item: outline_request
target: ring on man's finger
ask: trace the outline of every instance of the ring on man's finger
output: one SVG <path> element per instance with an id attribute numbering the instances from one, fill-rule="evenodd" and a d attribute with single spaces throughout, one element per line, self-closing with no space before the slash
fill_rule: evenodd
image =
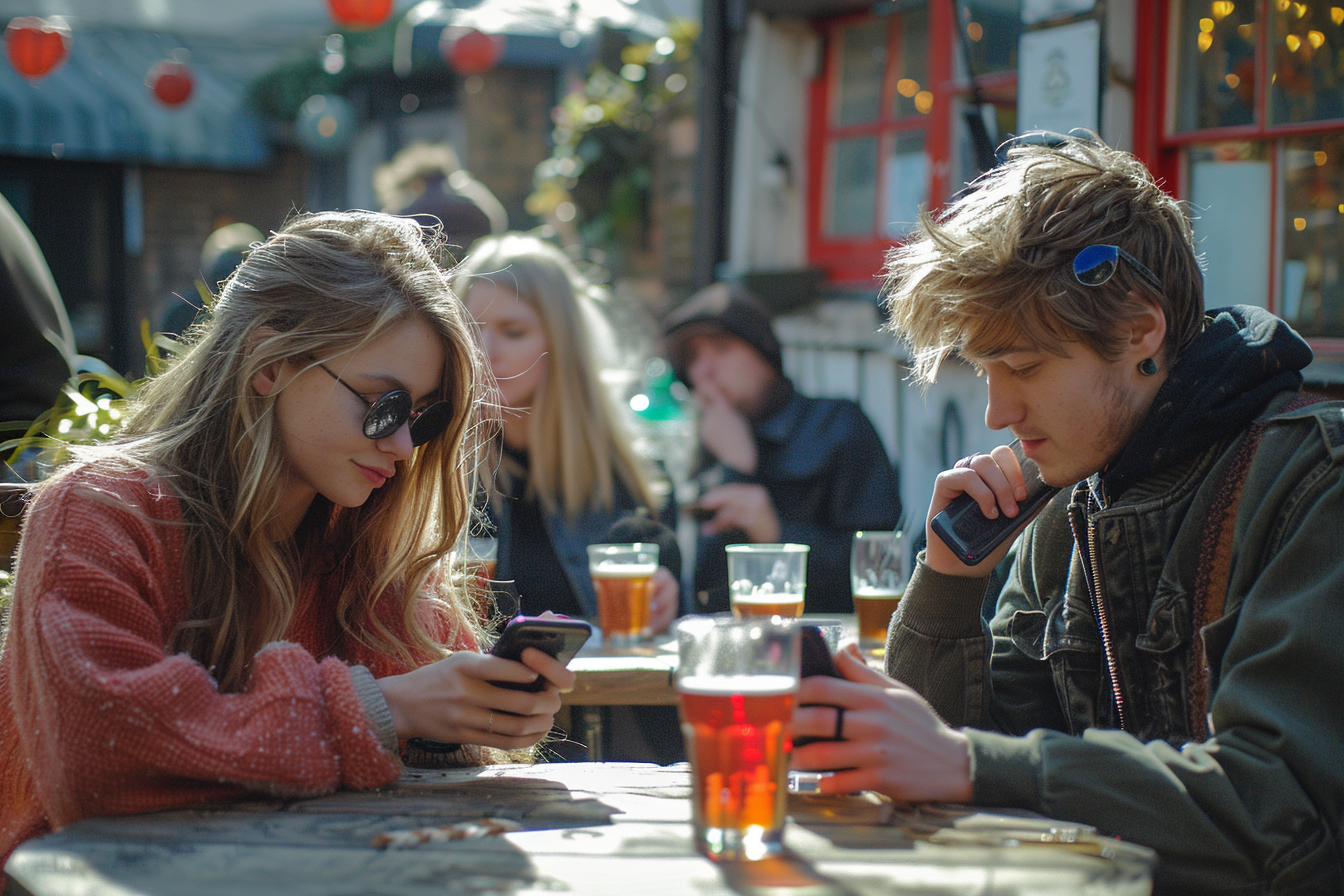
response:
<path id="1" fill-rule="evenodd" d="M 840 740 L 844 739 L 843 734 L 843 728 L 845 708 L 840 706 L 835 707 L 837 712 L 833 737 L 834 740 Z"/>
<path id="2" fill-rule="evenodd" d="M 978 457 L 980 453 L 976 452 L 957 460 L 954 465 L 954 468 L 969 468 L 974 458 Z"/>
<path id="3" fill-rule="evenodd" d="M 493 710 L 490 710 L 488 718 L 487 734 L 493 734 Z"/>

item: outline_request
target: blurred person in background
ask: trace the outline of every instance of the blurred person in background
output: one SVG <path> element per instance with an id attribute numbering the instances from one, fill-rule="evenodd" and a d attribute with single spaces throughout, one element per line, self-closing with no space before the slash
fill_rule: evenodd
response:
<path id="1" fill-rule="evenodd" d="M 243 260 L 250 247 L 265 240 L 264 234 L 253 225 L 243 222 L 231 222 L 217 227 L 209 234 L 202 247 L 198 277 L 186 291 L 170 295 L 157 331 L 172 336 L 180 336 L 207 312 L 206 300 L 220 290 L 221 285 L 234 271 Z"/>
<path id="2" fill-rule="evenodd" d="M 460 260 L 477 240 L 488 235 L 504 233 L 508 228 L 507 212 L 492 191 L 463 168 L 455 151 L 446 143 L 430 143 L 417 142 L 406 147 L 374 172 L 373 184 L 383 211 L 400 216 L 428 216 L 441 224 L 444 239 L 453 255 Z"/>
<path id="3" fill-rule="evenodd" d="M 655 572 L 652 618 L 654 632 L 664 632 L 680 611 L 680 557 L 672 530 L 657 520 L 674 521 L 674 511 L 656 498 L 643 462 L 636 453 L 601 373 L 599 346 L 614 339 L 597 305 L 599 291 L 586 281 L 559 247 L 530 235 L 511 233 L 482 239 L 457 271 L 454 287 L 479 325 L 486 354 L 498 382 L 503 421 L 495 496 L 486 509 L 498 535 L 497 574 L 502 612 L 535 615 L 545 610 L 592 618 L 598 613 L 586 550 L 589 544 L 643 541 L 660 543 L 660 568 Z"/>
<path id="4" fill-rule="evenodd" d="M 703 490 L 695 509 L 702 518 L 695 570 L 696 611 L 715 612 L 729 609 L 726 544 L 797 542 L 810 546 L 804 607 L 807 613 L 852 613 L 850 556 L 853 532 L 860 529 L 891 530 L 899 526 L 902 510 L 897 472 L 872 424 L 855 402 L 845 399 L 806 397 L 797 392 L 783 372 L 781 348 L 764 305 L 737 283 L 717 283 L 695 294 L 664 319 L 665 349 L 678 377 L 689 386 L 701 412 L 699 430 L 704 463 L 698 477 Z"/>

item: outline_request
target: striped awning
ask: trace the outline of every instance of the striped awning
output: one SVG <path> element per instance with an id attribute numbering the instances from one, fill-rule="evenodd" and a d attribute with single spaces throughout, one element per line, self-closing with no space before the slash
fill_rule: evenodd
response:
<path id="1" fill-rule="evenodd" d="M 167 34 L 133 30 L 75 31 L 67 61 L 45 77 L 29 82 L 0 57 L 0 154 L 197 167 L 255 167 L 266 163 L 271 153 L 260 118 L 244 106 L 248 83 L 274 59 L 217 38 L 181 39 Z M 155 63 L 183 50 L 196 84 L 191 98 L 177 107 L 164 106 L 146 86 L 146 74 Z"/>

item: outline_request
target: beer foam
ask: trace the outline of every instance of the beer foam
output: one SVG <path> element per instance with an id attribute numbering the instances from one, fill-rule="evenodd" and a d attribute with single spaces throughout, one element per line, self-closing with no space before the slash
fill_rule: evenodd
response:
<path id="1" fill-rule="evenodd" d="M 853 592 L 853 597 L 857 599 L 893 599 L 902 597 L 904 588 L 884 588 L 880 587 L 864 586 Z"/>
<path id="2" fill-rule="evenodd" d="M 655 563 L 623 563 L 604 561 L 595 566 L 590 566 L 590 574 L 604 578 L 638 578 L 652 576 L 657 567 Z"/>
<path id="3" fill-rule="evenodd" d="M 751 604 L 775 604 L 802 603 L 804 599 L 802 592 L 764 592 L 758 591 L 751 594 L 734 594 L 731 598 L 733 602 Z"/>
<path id="4" fill-rule="evenodd" d="M 775 674 L 763 674 L 761 675 L 733 675 L 727 676 L 697 675 L 680 678 L 677 684 L 678 691 L 684 693 L 709 696 L 768 696 L 796 692 L 799 680 L 794 676 Z"/>

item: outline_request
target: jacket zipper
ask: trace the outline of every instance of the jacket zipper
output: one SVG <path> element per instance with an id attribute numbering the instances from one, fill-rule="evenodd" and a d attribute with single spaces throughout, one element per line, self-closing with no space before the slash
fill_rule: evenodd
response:
<path id="1" fill-rule="evenodd" d="M 1112 696 L 1115 704 L 1121 730 L 1128 730 L 1127 714 L 1112 637 L 1107 605 L 1100 594 L 1100 572 L 1096 556 L 1092 548 L 1095 540 L 1095 525 L 1076 502 L 1069 509 L 1069 519 L 1074 538 L 1083 554 L 1084 577 L 1089 596 L 1099 627 Z M 1080 525 L 1086 538 L 1079 538 Z"/>

